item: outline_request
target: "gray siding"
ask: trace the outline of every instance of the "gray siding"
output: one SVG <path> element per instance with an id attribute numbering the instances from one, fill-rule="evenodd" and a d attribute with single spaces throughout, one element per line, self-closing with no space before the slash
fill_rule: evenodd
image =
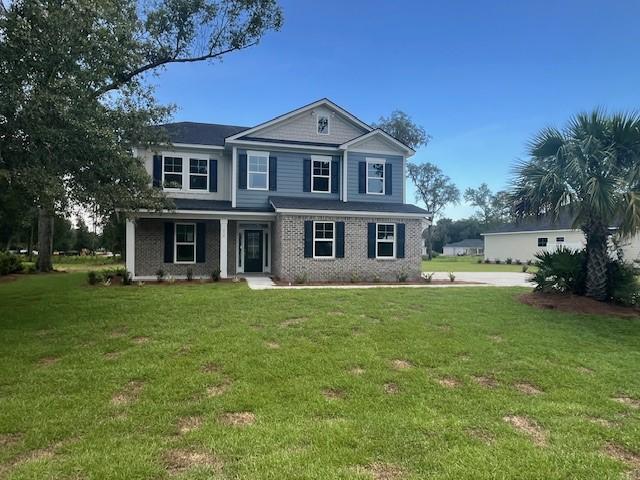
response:
<path id="1" fill-rule="evenodd" d="M 347 162 L 348 173 L 347 192 L 347 197 L 348 201 L 364 201 L 381 202 L 404 203 L 403 189 L 405 180 L 403 169 L 403 156 L 397 156 L 349 152 Z M 368 195 L 359 193 L 359 162 L 366 161 L 366 157 L 383 159 L 388 163 L 392 163 L 392 195 Z"/>
<path id="2" fill-rule="evenodd" d="M 328 199 L 339 199 L 339 193 L 335 194 L 329 193 L 315 193 L 303 191 L 303 158 L 310 158 L 312 154 L 277 151 L 270 151 L 271 155 L 277 157 L 277 191 L 249 190 L 238 189 L 236 199 L 238 208 L 247 208 L 266 209 L 269 205 L 267 200 L 269 196 L 283 195 L 286 196 L 301 196 L 309 198 Z M 342 168 L 340 165 L 340 185 L 342 181 Z M 246 150 L 239 150 L 238 153 L 246 153 Z M 342 164 L 341 158 L 338 163 Z"/>

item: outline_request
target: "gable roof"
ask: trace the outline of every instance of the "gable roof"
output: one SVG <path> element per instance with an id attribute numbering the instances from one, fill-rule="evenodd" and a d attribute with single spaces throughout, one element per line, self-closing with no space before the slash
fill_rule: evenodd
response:
<path id="1" fill-rule="evenodd" d="M 358 126 L 368 131 L 374 130 L 371 126 L 359 119 L 354 115 L 347 111 L 330 100 L 326 98 L 321 99 L 276 117 L 268 121 L 257 125 L 243 132 L 239 132 L 228 136 L 226 140 L 237 140 L 245 136 L 251 136 L 256 132 L 270 126 L 287 120 L 294 116 L 319 107 L 324 106 L 334 110 Z"/>
<path id="2" fill-rule="evenodd" d="M 358 137 L 356 137 L 340 145 L 340 149 L 345 149 L 352 145 L 368 139 L 372 137 L 379 136 L 412 156 L 416 151 L 380 128 L 376 128 Z"/>
<path id="3" fill-rule="evenodd" d="M 152 127 L 162 129 L 168 136 L 171 143 L 178 144 L 192 144 L 203 145 L 224 146 L 226 137 L 248 130 L 249 127 L 219 124 L 215 124 L 194 122 L 175 122 Z"/>
<path id="4" fill-rule="evenodd" d="M 452 243 L 444 244 L 443 248 L 449 247 L 476 248 L 484 248 L 484 239 L 465 239 L 460 241 Z"/>

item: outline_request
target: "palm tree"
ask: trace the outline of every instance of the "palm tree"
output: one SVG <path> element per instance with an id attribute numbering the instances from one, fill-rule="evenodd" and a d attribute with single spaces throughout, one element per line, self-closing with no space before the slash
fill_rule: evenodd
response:
<path id="1" fill-rule="evenodd" d="M 608 240 L 611 226 L 617 226 L 619 235 L 626 238 L 640 230 L 640 117 L 637 113 L 608 115 L 605 111 L 597 109 L 590 113 L 583 113 L 571 118 L 564 129 L 547 128 L 538 133 L 530 142 L 528 147 L 529 159 L 517 165 L 511 194 L 516 215 L 552 215 L 556 217 L 566 208 L 575 218 L 574 227 L 583 231 L 586 238 L 587 266 L 586 295 L 603 302 L 607 297 Z"/>

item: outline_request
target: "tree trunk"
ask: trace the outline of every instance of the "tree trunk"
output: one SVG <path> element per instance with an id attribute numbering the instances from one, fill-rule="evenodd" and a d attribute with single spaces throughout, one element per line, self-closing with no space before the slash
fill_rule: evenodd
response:
<path id="1" fill-rule="evenodd" d="M 38 211 L 38 251 L 37 270 L 40 272 L 48 272 L 53 270 L 52 263 L 53 229 L 54 219 L 52 212 L 46 209 L 40 208 Z"/>
<path id="2" fill-rule="evenodd" d="M 427 226 L 427 251 L 428 259 L 432 261 L 432 225 Z"/>
<path id="3" fill-rule="evenodd" d="M 609 259 L 608 252 L 608 230 L 606 226 L 599 222 L 591 222 L 584 231 L 587 242 L 586 250 L 587 254 L 586 296 L 587 296 L 599 301 L 605 301 L 608 299 L 607 292 L 607 268 Z"/>

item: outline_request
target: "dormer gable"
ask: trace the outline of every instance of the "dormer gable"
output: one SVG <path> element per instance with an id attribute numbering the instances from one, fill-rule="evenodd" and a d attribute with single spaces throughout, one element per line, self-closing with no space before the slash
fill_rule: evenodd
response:
<path id="1" fill-rule="evenodd" d="M 343 150 L 347 150 L 355 152 L 364 152 L 394 155 L 410 156 L 414 154 L 414 150 L 379 128 L 377 128 L 358 137 L 351 139 L 338 147 Z"/>

